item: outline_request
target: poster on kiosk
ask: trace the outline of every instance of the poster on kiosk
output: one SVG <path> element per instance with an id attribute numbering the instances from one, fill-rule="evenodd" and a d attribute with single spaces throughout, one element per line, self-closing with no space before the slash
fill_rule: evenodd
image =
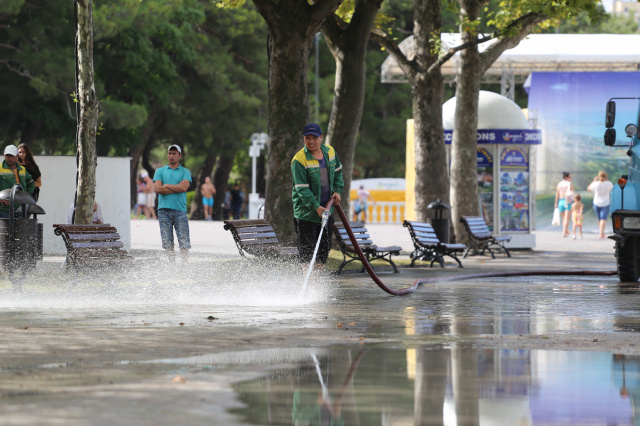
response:
<path id="1" fill-rule="evenodd" d="M 535 201 L 535 192 L 531 185 L 531 176 L 533 152 L 534 146 L 540 144 L 542 139 L 541 131 L 537 129 L 478 129 L 477 163 L 477 177 L 479 210 L 492 233 L 511 235 L 513 240 L 507 247 L 514 248 L 532 248 L 535 244 L 535 237 L 531 234 L 532 226 L 533 205 Z M 445 130 L 445 142 L 450 145 L 452 138 L 452 130 Z M 450 158 L 450 148 L 447 154 Z"/>

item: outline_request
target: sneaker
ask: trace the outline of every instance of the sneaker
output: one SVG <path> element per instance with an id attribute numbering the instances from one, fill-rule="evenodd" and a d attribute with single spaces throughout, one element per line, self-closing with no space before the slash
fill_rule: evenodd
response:
<path id="1" fill-rule="evenodd" d="M 574 239 L 575 241 L 576 237 L 574 234 L 572 238 L 573 239 Z"/>

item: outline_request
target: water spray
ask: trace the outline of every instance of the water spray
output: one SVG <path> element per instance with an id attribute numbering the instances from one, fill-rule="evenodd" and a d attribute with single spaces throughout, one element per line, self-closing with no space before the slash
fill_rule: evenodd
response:
<path id="1" fill-rule="evenodd" d="M 306 290 L 311 273 L 312 273 L 320 243 L 321 242 L 324 230 L 329 220 L 330 216 L 330 210 L 334 201 L 332 197 L 325 207 L 326 209 L 322 215 L 321 229 L 319 235 L 312 258 L 308 268 L 308 270 L 299 296 L 303 296 Z"/>

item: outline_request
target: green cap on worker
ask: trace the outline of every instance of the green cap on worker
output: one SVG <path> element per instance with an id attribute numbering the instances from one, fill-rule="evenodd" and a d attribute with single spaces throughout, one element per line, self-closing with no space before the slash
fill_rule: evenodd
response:
<path id="1" fill-rule="evenodd" d="M 17 156 L 18 154 L 18 149 L 16 146 L 12 145 L 7 145 L 9 146 L 6 146 L 4 151 L 4 155 Z"/>

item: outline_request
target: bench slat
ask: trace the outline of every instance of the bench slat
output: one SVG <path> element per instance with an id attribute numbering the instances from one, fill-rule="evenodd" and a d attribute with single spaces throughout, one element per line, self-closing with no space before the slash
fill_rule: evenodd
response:
<path id="1" fill-rule="evenodd" d="M 238 228 L 235 230 L 237 234 L 242 235 L 242 234 L 251 233 L 273 232 L 275 232 L 274 231 L 273 227 L 269 226 L 250 226 L 252 227 L 248 227 Z"/>
<path id="2" fill-rule="evenodd" d="M 357 239 L 368 239 L 370 238 L 369 234 L 356 234 L 353 236 Z M 348 234 L 346 235 L 341 235 L 342 238 L 340 238 L 344 241 L 350 240 L 350 238 Z"/>
<path id="3" fill-rule="evenodd" d="M 255 239 L 260 238 L 276 238 L 276 236 L 275 232 L 266 232 L 262 233 L 257 233 L 239 234 L 238 236 L 242 241 Z"/>
<path id="4" fill-rule="evenodd" d="M 357 228 L 352 228 L 352 232 L 355 234 L 362 233 L 366 233 L 369 231 L 365 228 L 363 227 L 359 227 Z M 341 235 L 348 235 L 346 229 L 342 228 L 338 230 Z"/>
<path id="5" fill-rule="evenodd" d="M 279 244 L 279 240 L 276 238 L 263 238 L 265 239 L 244 240 L 241 241 L 241 245 L 249 246 L 264 245 L 272 244 L 277 245 Z"/>
<path id="6" fill-rule="evenodd" d="M 102 251 L 79 251 L 74 254 L 74 259 L 84 259 L 85 261 L 89 259 L 93 259 L 97 261 L 96 263 L 98 264 L 102 261 L 107 261 L 113 259 L 119 260 L 126 259 L 132 259 L 128 253 L 121 251 L 116 251 L 109 253 Z"/>
<path id="7" fill-rule="evenodd" d="M 123 247 L 123 243 L 120 241 L 114 241 L 110 242 L 71 242 L 70 244 L 74 249 L 79 248 L 96 248 L 119 247 Z"/>
<path id="8" fill-rule="evenodd" d="M 74 240 L 94 240 L 98 241 L 115 240 L 119 240 L 120 238 L 119 234 L 72 234 L 68 236 L 69 239 Z"/>
<path id="9" fill-rule="evenodd" d="M 361 241 L 357 241 L 359 246 L 374 244 L 372 240 L 363 240 Z M 350 242 L 345 241 L 345 244 L 349 246 L 353 247 L 353 244 L 349 241 Z"/>

